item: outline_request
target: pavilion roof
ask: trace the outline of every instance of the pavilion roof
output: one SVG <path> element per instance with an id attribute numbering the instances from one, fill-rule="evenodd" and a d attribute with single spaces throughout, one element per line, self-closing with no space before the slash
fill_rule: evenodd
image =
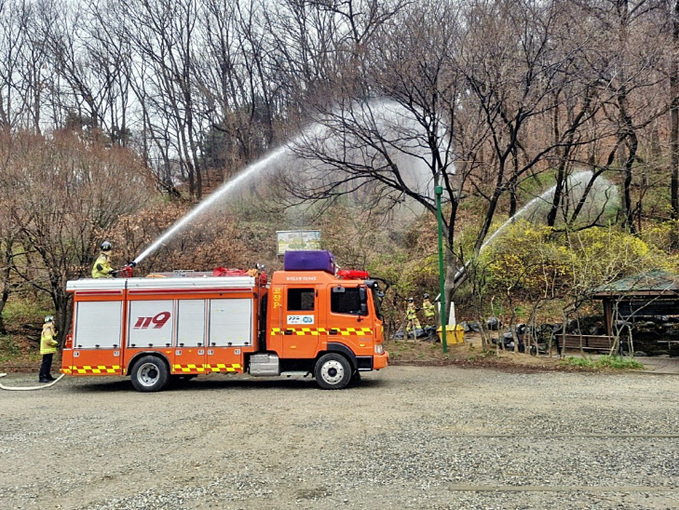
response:
<path id="1" fill-rule="evenodd" d="M 626 295 L 651 296 L 679 294 L 679 275 L 665 271 L 656 269 L 635 275 L 626 277 L 600 286 L 592 290 L 593 297 L 606 297 Z"/>

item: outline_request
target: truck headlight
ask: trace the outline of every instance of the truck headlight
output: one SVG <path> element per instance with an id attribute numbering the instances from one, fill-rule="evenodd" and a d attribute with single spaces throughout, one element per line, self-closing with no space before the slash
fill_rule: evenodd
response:
<path id="1" fill-rule="evenodd" d="M 375 354 L 383 354 L 384 352 L 384 348 L 382 343 L 380 343 L 375 345 Z"/>

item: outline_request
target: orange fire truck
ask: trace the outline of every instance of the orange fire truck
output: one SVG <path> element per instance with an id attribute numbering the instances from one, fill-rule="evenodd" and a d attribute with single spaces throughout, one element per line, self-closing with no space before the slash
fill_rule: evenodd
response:
<path id="1" fill-rule="evenodd" d="M 377 283 L 364 272 L 336 270 L 332 255 L 327 251 L 286 252 L 283 271 L 274 272 L 269 283 L 264 273 L 216 270 L 210 274 L 189 272 L 160 276 L 77 280 L 68 282 L 67 291 L 73 293 L 74 308 L 72 328 L 64 343 L 61 373 L 77 376 L 108 375 L 129 375 L 137 391 L 160 391 L 173 379 L 186 379 L 208 373 L 248 373 L 253 376 L 313 375 L 321 389 L 340 389 L 360 378 L 360 372 L 383 369 L 388 363 L 388 354 L 383 347 L 383 325 L 379 309 L 382 294 Z"/>

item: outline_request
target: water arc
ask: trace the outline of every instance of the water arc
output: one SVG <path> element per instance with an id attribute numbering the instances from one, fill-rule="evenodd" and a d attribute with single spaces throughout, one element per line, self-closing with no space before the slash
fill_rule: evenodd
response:
<path id="1" fill-rule="evenodd" d="M 522 218 L 527 218 L 535 222 L 542 206 L 550 207 L 556 188 L 555 184 L 545 191 L 528 202 L 514 215 L 497 228 L 481 245 L 480 252 L 486 248 L 511 224 Z M 570 192 L 567 199 L 570 204 L 574 204 L 580 201 L 584 194 L 587 183 L 595 176 L 591 170 L 582 170 L 568 176 L 566 189 Z M 600 176 L 597 179 L 599 186 L 592 189 L 586 198 L 593 203 L 600 202 L 602 192 L 607 200 L 601 205 L 605 206 L 609 200 L 617 200 L 617 191 L 609 181 Z M 472 260 L 468 259 L 456 272 L 453 278 L 453 282 L 458 282 L 465 274 Z M 614 196 L 608 196 L 609 192 Z"/>
<path id="2" fill-rule="evenodd" d="M 289 142 L 279 147 L 261 159 L 251 164 L 201 202 L 163 233 L 158 238 L 133 260 L 134 265 L 138 264 L 207 210 L 229 194 L 250 181 L 253 177 L 261 175 L 263 171 L 276 169 L 276 165 L 287 158 L 298 156 L 297 148 L 306 142 L 312 141 L 331 151 L 342 149 L 342 141 L 347 142 L 340 131 L 335 131 L 339 122 L 348 122 L 355 129 L 371 129 L 377 131 L 389 144 L 395 152 L 401 152 L 396 157 L 406 161 L 405 165 L 411 167 L 405 176 L 421 191 L 431 188 L 432 177 L 426 175 L 426 170 L 419 166 L 416 161 L 424 160 L 426 155 L 418 153 L 423 148 L 418 139 L 426 139 L 422 126 L 410 111 L 402 105 L 394 101 L 382 99 L 376 99 L 361 103 L 356 102 L 352 105 L 353 111 L 336 111 L 308 126 Z M 338 132 L 337 140 L 333 140 L 333 135 Z M 355 145 L 360 137 L 350 143 Z M 304 172 L 297 172 L 301 177 Z M 341 115 L 347 115 L 346 120 Z"/>

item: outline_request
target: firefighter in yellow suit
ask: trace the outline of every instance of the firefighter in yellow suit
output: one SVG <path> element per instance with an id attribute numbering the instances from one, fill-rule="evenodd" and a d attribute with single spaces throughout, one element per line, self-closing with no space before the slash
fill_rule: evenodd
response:
<path id="1" fill-rule="evenodd" d="M 111 268 L 110 259 L 110 253 L 112 246 L 110 242 L 104 241 L 101 245 L 101 252 L 93 266 L 91 274 L 92 278 L 108 278 L 116 276 L 117 272 Z"/>
<path id="2" fill-rule="evenodd" d="M 433 340 L 436 334 L 436 315 L 435 306 L 431 302 L 429 298 L 429 294 L 425 293 L 423 297 L 422 309 L 423 311 L 425 326 L 425 331 L 428 336 L 428 340 Z"/>
<path id="3" fill-rule="evenodd" d="M 426 324 L 429 326 L 435 326 L 435 318 L 436 314 L 434 305 L 431 302 L 429 298 L 429 294 L 425 293 L 423 298 L 422 308 Z"/>
<path id="4" fill-rule="evenodd" d="M 414 300 L 411 296 L 408 300 L 408 303 L 406 311 L 406 338 L 412 334 L 414 339 L 417 337 L 417 330 L 421 330 L 421 326 L 417 316 L 417 310 L 414 303 Z"/>
<path id="5" fill-rule="evenodd" d="M 55 338 L 57 334 L 53 316 L 46 316 L 44 322 L 41 335 L 40 348 L 40 352 L 43 357 L 39 374 L 39 383 L 47 383 L 55 380 L 51 374 L 51 368 L 53 355 L 57 350 L 58 343 Z"/>

